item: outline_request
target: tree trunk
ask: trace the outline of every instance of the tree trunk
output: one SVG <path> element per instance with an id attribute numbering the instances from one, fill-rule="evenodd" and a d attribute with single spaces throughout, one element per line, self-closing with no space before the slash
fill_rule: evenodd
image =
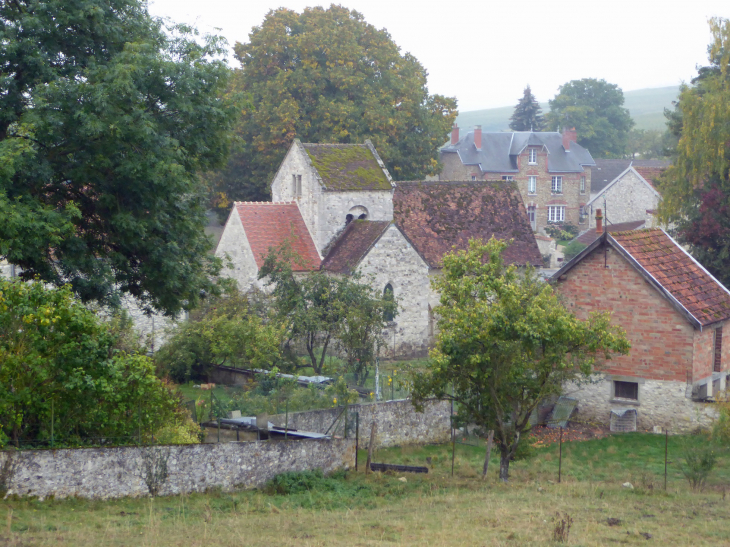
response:
<path id="1" fill-rule="evenodd" d="M 500 463 L 499 478 L 504 482 L 508 482 L 508 477 L 509 467 L 511 452 L 508 446 L 500 444 Z"/>
<path id="2" fill-rule="evenodd" d="M 485 459 L 483 469 L 483 477 L 486 478 L 488 469 L 489 462 L 491 455 L 494 434 L 494 430 L 490 430 L 488 435 L 486 451 Z"/>
<path id="3" fill-rule="evenodd" d="M 371 471 L 372 455 L 374 450 L 375 440 L 377 428 L 377 424 L 374 420 L 371 427 L 370 441 L 368 448 L 368 452 L 366 466 L 366 474 L 369 474 Z"/>

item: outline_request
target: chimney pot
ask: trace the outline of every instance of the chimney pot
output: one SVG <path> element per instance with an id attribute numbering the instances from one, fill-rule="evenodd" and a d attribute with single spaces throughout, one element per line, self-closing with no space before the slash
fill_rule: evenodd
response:
<path id="1" fill-rule="evenodd" d="M 596 233 L 601 234 L 603 233 L 603 219 L 602 210 L 600 209 L 596 209 Z"/>
<path id="2" fill-rule="evenodd" d="M 458 143 L 459 139 L 459 128 L 457 124 L 458 123 L 454 123 L 452 128 L 451 137 L 451 144 L 454 145 Z"/>
<path id="3" fill-rule="evenodd" d="M 482 147 L 482 130 L 481 125 L 476 125 L 474 131 L 474 141 L 477 151 L 481 151 Z"/>
<path id="4" fill-rule="evenodd" d="M 570 151 L 570 142 L 577 142 L 577 133 L 575 127 L 569 129 L 564 129 L 562 136 L 563 145 L 566 151 Z"/>

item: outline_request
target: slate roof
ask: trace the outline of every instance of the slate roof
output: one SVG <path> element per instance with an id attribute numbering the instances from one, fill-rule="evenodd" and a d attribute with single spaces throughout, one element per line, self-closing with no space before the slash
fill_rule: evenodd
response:
<path id="1" fill-rule="evenodd" d="M 641 160 L 619 159 L 597 159 L 591 173 L 591 194 L 595 194 L 599 193 L 610 183 L 631 166 L 635 168 L 640 175 L 653 185 L 653 180 L 664 170 L 670 165 L 669 161 L 665 160 Z M 649 177 L 644 174 L 645 172 Z"/>
<path id="2" fill-rule="evenodd" d="M 319 268 L 321 261 L 315 245 L 301 215 L 298 205 L 293 202 L 235 202 L 235 206 L 240 218 L 248 241 L 252 249 L 257 266 L 261 268 L 270 248 L 280 246 L 285 240 L 289 239 L 293 250 L 301 257 L 302 265 L 293 260 L 291 266 L 294 271 L 309 271 Z"/>
<path id="3" fill-rule="evenodd" d="M 513 184 L 501 182 L 466 181 L 448 182 L 413 181 L 414 182 L 397 182 L 394 195 L 394 220 L 401 231 L 431 268 L 440 268 L 443 255 L 454 248 L 465 249 L 470 238 L 482 238 L 485 242 L 493 236 L 499 239 L 514 239 L 513 243 L 506 249 L 503 256 L 506 263 L 519 265 L 530 264 L 541 267 L 542 259 L 519 192 Z"/>
<path id="4" fill-rule="evenodd" d="M 636 230 L 641 228 L 646 224 L 646 220 L 641 220 L 637 221 L 634 221 L 612 224 L 607 225 L 607 231 L 610 233 Z M 592 244 L 601 234 L 597 232 L 595 228 L 593 228 L 574 239 L 586 245 Z"/>
<path id="5" fill-rule="evenodd" d="M 390 176 L 372 145 L 367 140 L 365 144 L 327 144 L 301 143 L 303 147 L 322 180 L 325 190 L 338 191 L 391 190 L 392 186 Z"/>
<path id="6" fill-rule="evenodd" d="M 594 161 L 589 151 L 572 141 L 569 152 L 565 150 L 562 143 L 562 134 L 555 132 L 482 132 L 482 149 L 478 151 L 474 143 L 474 131 L 466 133 L 455 145 L 449 144 L 441 149 L 441 153 L 457 153 L 464 165 L 479 165 L 482 172 L 491 172 L 500 173 L 517 172 L 517 156 L 529 145 L 544 146 L 548 152 L 548 172 L 583 172 L 583 166 L 594 166 Z"/>
<path id="7" fill-rule="evenodd" d="M 345 229 L 337 239 L 321 263 L 321 269 L 336 273 L 349 274 L 353 272 L 361 260 L 378 240 L 385 231 L 392 223 L 391 221 L 379 221 L 353 220 Z"/>

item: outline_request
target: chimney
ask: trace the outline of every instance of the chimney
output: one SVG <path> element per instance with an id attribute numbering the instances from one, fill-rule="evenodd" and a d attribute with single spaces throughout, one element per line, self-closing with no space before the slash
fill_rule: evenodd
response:
<path id="1" fill-rule="evenodd" d="M 459 139 L 459 128 L 457 124 L 458 123 L 454 123 L 452 128 L 451 137 L 451 145 L 454 145 L 458 143 Z"/>
<path id="2" fill-rule="evenodd" d="M 601 234 L 603 233 L 603 221 L 602 210 L 600 209 L 596 209 L 596 233 Z"/>
<path id="3" fill-rule="evenodd" d="M 577 142 L 577 133 L 575 127 L 569 129 L 564 129 L 562 136 L 562 142 L 564 147 L 567 152 L 570 148 L 570 142 Z"/>
<path id="4" fill-rule="evenodd" d="M 482 132 L 481 125 L 476 125 L 474 131 L 474 143 L 477 150 L 477 151 L 481 151 L 482 147 Z"/>

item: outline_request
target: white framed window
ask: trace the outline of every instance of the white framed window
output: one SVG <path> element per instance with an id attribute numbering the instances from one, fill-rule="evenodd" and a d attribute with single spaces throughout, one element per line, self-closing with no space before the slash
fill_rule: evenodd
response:
<path id="1" fill-rule="evenodd" d="M 471 175 L 471 179 L 472 181 L 476 181 L 476 175 Z"/>
<path id="2" fill-rule="evenodd" d="M 533 148 L 529 149 L 528 163 L 533 165 L 538 163 L 537 162 L 537 150 L 538 149 Z"/>
<path id="3" fill-rule="evenodd" d="M 514 176 L 508 175 L 507 176 L 503 176 L 500 178 L 504 181 L 514 181 Z"/>
<path id="4" fill-rule="evenodd" d="M 536 194 L 537 176 L 528 176 L 528 194 Z"/>
<path id="5" fill-rule="evenodd" d="M 580 180 L 580 194 L 585 194 L 586 190 L 586 177 L 584 176 L 582 176 Z"/>
<path id="6" fill-rule="evenodd" d="M 565 218 L 565 206 L 548 206 L 548 222 L 555 223 L 560 223 L 564 222 Z"/>
<path id="7" fill-rule="evenodd" d="M 552 179 L 552 185 L 551 189 L 553 194 L 562 194 L 563 184 L 563 177 L 561 176 L 553 176 Z"/>

